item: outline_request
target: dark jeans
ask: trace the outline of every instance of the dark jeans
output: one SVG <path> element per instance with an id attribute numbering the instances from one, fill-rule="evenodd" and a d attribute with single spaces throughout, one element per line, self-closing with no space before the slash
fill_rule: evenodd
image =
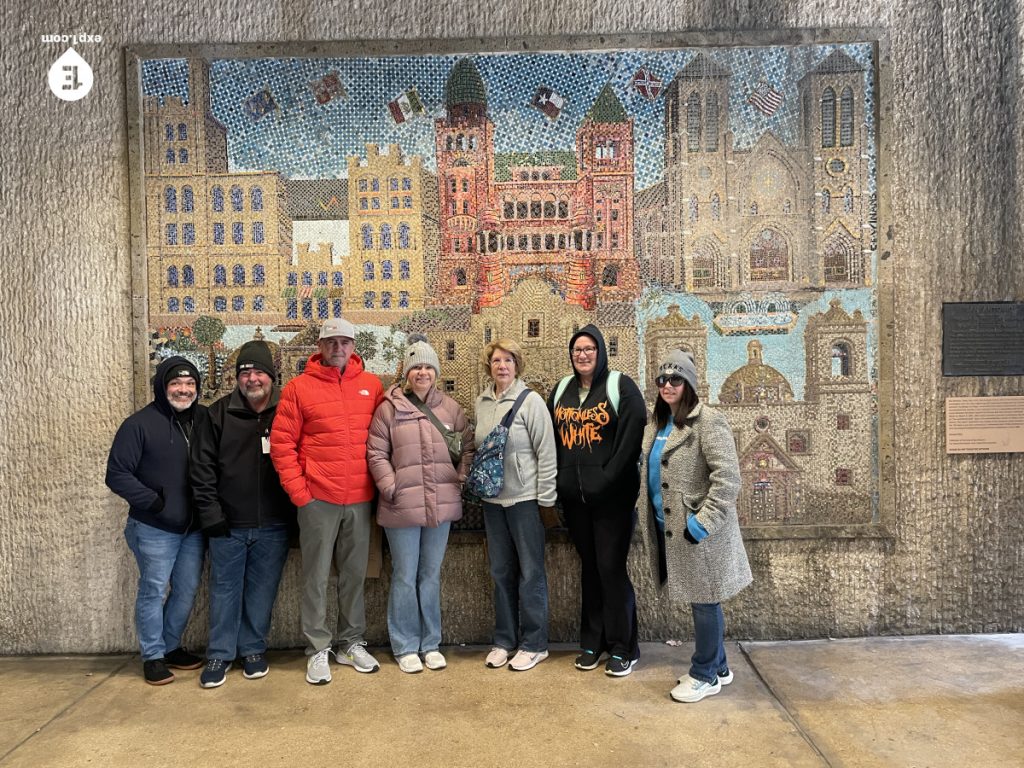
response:
<path id="1" fill-rule="evenodd" d="M 229 536 L 210 538 L 210 627 L 206 654 L 208 658 L 227 661 L 266 651 L 272 611 L 283 569 L 289 553 L 289 532 L 286 526 L 265 528 L 231 529 Z"/>
<path id="2" fill-rule="evenodd" d="M 581 605 L 580 646 L 599 654 L 604 651 L 628 660 L 639 659 L 635 592 L 627 571 L 627 559 L 636 516 L 633 504 L 580 505 L 563 503 L 568 531 L 581 561 Z"/>
<path id="3" fill-rule="evenodd" d="M 725 674 L 728 668 L 724 644 L 724 614 L 720 603 L 704 604 L 692 603 L 691 608 L 694 622 L 695 636 L 695 651 L 692 657 L 689 677 L 709 683 L 713 683 L 719 674 Z"/>

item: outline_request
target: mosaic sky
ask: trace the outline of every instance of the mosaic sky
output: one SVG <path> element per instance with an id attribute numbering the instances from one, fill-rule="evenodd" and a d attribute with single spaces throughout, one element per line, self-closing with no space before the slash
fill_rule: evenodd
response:
<path id="1" fill-rule="evenodd" d="M 346 176 L 345 157 L 365 154 L 365 143 L 398 144 L 407 155 L 418 154 L 433 169 L 434 117 L 443 114 L 444 84 L 459 55 L 321 59 L 238 59 L 213 61 L 211 71 L 213 113 L 227 127 L 230 170 L 275 170 L 290 178 L 338 178 Z M 632 86 L 632 75 L 645 66 L 666 84 L 701 51 L 694 48 L 669 51 L 624 51 L 573 53 L 475 55 L 474 60 L 487 87 L 488 112 L 496 127 L 496 152 L 573 149 L 576 129 L 603 86 L 609 81 L 635 123 L 637 189 L 645 188 L 661 179 L 664 98 L 648 101 Z M 731 71 L 730 122 L 736 148 L 749 148 L 765 131 L 772 131 L 787 144 L 794 144 L 798 129 L 797 82 L 829 55 L 837 45 L 706 49 L 717 63 Z M 143 94 L 188 98 L 187 63 L 183 60 L 151 60 L 143 62 Z M 837 46 L 864 67 L 868 136 L 873 136 L 872 46 L 868 43 Z M 428 114 L 395 124 L 386 104 L 415 86 Z M 750 93 L 763 80 L 785 96 L 783 105 L 769 118 L 745 102 Z M 541 85 L 554 89 L 567 102 L 558 118 L 551 121 L 528 103 Z M 309 84 L 336 70 L 348 96 L 318 105 Z M 243 103 L 263 88 L 271 91 L 278 108 L 257 120 L 247 114 Z"/>

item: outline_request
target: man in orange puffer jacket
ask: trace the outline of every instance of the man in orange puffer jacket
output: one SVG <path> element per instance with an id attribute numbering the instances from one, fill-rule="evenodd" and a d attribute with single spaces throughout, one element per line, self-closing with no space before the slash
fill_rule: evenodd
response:
<path id="1" fill-rule="evenodd" d="M 337 662 L 367 673 L 379 670 L 378 662 L 365 650 L 365 627 L 364 586 L 371 533 L 371 505 L 376 487 L 369 472 L 365 453 L 371 419 L 384 394 L 381 380 L 365 371 L 362 359 L 355 352 L 355 327 L 343 318 L 325 321 L 319 335 L 318 352 L 310 357 L 302 374 L 291 380 L 282 391 L 270 438 L 271 458 L 286 492 L 298 509 L 303 579 L 301 610 L 302 631 L 307 639 L 307 683 L 321 686 L 331 681 L 329 654 L 333 651 Z M 332 633 L 326 623 L 326 594 L 332 558 L 338 573 L 338 605 L 337 652 L 332 650 Z"/>

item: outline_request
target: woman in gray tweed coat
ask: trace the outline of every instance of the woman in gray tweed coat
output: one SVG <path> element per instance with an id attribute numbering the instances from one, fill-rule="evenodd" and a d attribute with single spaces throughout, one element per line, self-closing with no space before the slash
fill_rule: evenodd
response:
<path id="1" fill-rule="evenodd" d="M 695 627 L 695 650 L 688 673 L 669 694 L 675 701 L 693 703 L 718 692 L 733 680 L 724 649 L 724 618 L 721 603 L 739 592 L 753 581 L 738 524 L 736 503 L 740 487 L 740 472 L 731 428 L 723 415 L 698 401 L 695 362 L 690 354 L 675 349 L 661 365 L 655 382 L 658 388 L 653 421 L 645 430 L 642 453 L 643 473 L 647 483 L 647 511 L 643 522 L 652 564 L 660 585 L 672 601 L 690 603 Z"/>

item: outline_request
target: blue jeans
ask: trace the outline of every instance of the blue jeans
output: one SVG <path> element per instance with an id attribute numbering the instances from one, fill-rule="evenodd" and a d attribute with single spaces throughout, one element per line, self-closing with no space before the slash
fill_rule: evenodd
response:
<path id="1" fill-rule="evenodd" d="M 207 658 L 227 661 L 266 651 L 272 611 L 283 569 L 289 553 L 289 534 L 286 526 L 263 528 L 231 528 L 229 536 L 209 538 L 210 560 L 210 617 L 209 638 L 206 652 Z"/>
<path id="2" fill-rule="evenodd" d="M 437 650 L 441 641 L 440 574 L 450 529 L 450 522 L 446 522 L 436 527 L 385 528 L 391 554 L 392 572 L 387 614 L 389 636 L 393 654 L 397 657 L 408 654 Z"/>
<path id="3" fill-rule="evenodd" d="M 205 553 L 205 542 L 202 533 L 178 534 L 165 531 L 129 518 L 124 533 L 128 545 L 135 557 L 139 568 L 139 576 L 135 612 L 135 621 L 142 659 L 146 661 L 163 658 L 166 654 L 180 646 L 200 581 Z"/>
<path id="4" fill-rule="evenodd" d="M 545 530 L 541 521 L 536 500 L 528 500 L 506 508 L 487 502 L 483 503 L 484 519 L 491 573 L 494 583 L 495 622 L 494 645 L 509 650 L 519 648 L 531 652 L 547 651 L 548 645 L 548 596 L 545 567 Z"/>
<path id="5" fill-rule="evenodd" d="M 691 659 L 689 674 L 692 678 L 713 684 L 719 674 L 726 674 L 728 667 L 724 645 L 724 614 L 720 603 L 703 604 L 691 603 L 695 632 L 695 651 Z"/>

